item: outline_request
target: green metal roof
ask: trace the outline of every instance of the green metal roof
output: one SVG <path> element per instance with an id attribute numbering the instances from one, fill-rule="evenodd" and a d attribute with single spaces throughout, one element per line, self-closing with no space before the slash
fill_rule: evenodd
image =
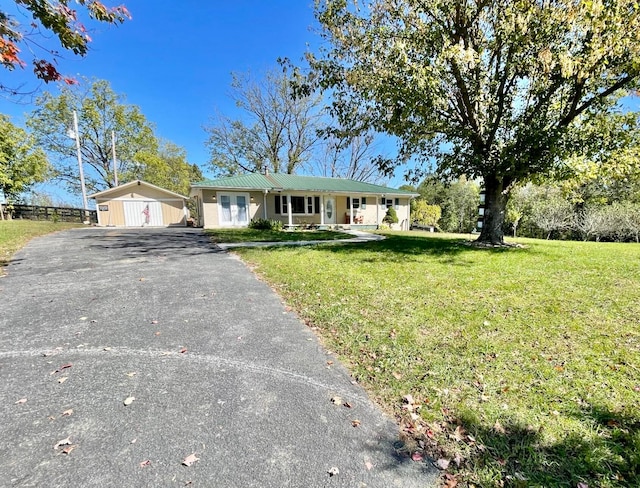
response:
<path id="1" fill-rule="evenodd" d="M 280 173 L 266 175 L 258 173 L 242 175 L 202 181 L 191 185 L 192 188 L 216 188 L 258 190 L 287 191 L 307 191 L 333 193 L 390 194 L 395 195 L 418 196 L 418 193 L 348 179 L 307 176 L 302 176 Z"/>

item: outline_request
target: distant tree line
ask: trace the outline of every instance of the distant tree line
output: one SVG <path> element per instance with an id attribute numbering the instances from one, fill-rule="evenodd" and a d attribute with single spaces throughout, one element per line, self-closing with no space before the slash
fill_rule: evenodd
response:
<path id="1" fill-rule="evenodd" d="M 560 181 L 551 181 L 527 184 L 514 189 L 506 211 L 504 233 L 516 237 L 529 237 L 547 239 L 562 239 L 604 241 L 640 242 L 640 175 L 625 174 L 619 178 L 584 178 L 584 174 L 575 171 L 572 176 Z M 423 226 L 433 226 L 440 231 L 455 233 L 470 233 L 477 229 L 480 183 L 462 177 L 449 183 L 432 174 L 416 187 L 404 186 L 420 193 L 420 197 L 412 201 L 412 220 Z M 440 218 L 432 223 L 437 212 L 441 213 Z"/>

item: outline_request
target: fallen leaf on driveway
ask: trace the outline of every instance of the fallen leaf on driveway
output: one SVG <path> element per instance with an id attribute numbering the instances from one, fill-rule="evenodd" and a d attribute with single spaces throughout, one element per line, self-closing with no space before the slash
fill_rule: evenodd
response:
<path id="1" fill-rule="evenodd" d="M 128 373 L 125 374 L 129 377 L 132 377 L 136 375 L 138 373 L 134 372 L 130 372 Z"/>
<path id="2" fill-rule="evenodd" d="M 62 414 L 62 416 L 71 416 L 73 413 L 73 409 L 67 409 L 69 410 L 65 410 Z"/>
<path id="3" fill-rule="evenodd" d="M 332 467 L 326 472 L 328 473 L 330 477 L 335 476 L 339 474 L 339 469 L 336 467 Z"/>
<path id="4" fill-rule="evenodd" d="M 423 461 L 424 457 L 423 456 L 420 452 L 414 452 L 411 457 L 412 460 L 416 462 L 418 462 Z"/>
<path id="5" fill-rule="evenodd" d="M 102 350 L 106 351 L 110 351 L 113 349 L 110 347 L 106 347 Z"/>
<path id="6" fill-rule="evenodd" d="M 158 320 L 153 320 L 152 319 L 151 324 L 155 325 L 158 324 Z"/>
<path id="7" fill-rule="evenodd" d="M 341 398 L 339 396 L 335 396 L 330 399 L 330 401 L 333 403 L 339 405 L 343 403 Z"/>
<path id="8" fill-rule="evenodd" d="M 189 467 L 190 466 L 194 463 L 200 459 L 201 458 L 196 457 L 195 453 L 193 454 L 191 454 L 185 458 L 182 462 L 182 464 Z"/>
<path id="9" fill-rule="evenodd" d="M 367 470 L 371 470 L 373 468 L 373 464 L 371 462 L 367 461 L 365 462 L 365 466 Z"/>
<path id="10" fill-rule="evenodd" d="M 180 349 L 179 353 L 183 354 L 187 352 L 187 349 L 183 347 L 183 348 Z"/>
<path id="11" fill-rule="evenodd" d="M 344 407 L 348 408 L 352 408 L 352 405 L 348 402 L 344 402 L 343 405 Z"/>
<path id="12" fill-rule="evenodd" d="M 140 463 L 139 464 L 140 467 L 145 467 L 151 465 L 151 461 L 150 460 L 146 460 Z"/>
<path id="13" fill-rule="evenodd" d="M 85 316 L 86 317 L 80 317 L 80 319 L 78 320 L 85 321 L 89 318 Z"/>
<path id="14" fill-rule="evenodd" d="M 23 404 L 27 402 L 27 398 L 22 398 L 15 402 L 15 404 Z"/>
<path id="15" fill-rule="evenodd" d="M 73 444 L 71 443 L 70 436 L 66 438 L 59 441 L 54 445 L 54 449 L 57 450 L 59 447 L 69 445 Z"/>
<path id="16" fill-rule="evenodd" d="M 67 363 L 60 366 L 56 371 L 55 369 L 54 373 L 58 373 L 64 370 L 72 367 L 72 363 Z"/>
<path id="17" fill-rule="evenodd" d="M 62 377 L 57 380 L 60 384 L 65 382 L 68 378 L 69 377 Z"/>
<path id="18" fill-rule="evenodd" d="M 132 397 L 128 397 L 123 401 L 124 405 L 127 406 L 131 405 L 135 399 L 135 397 L 131 396 Z"/>
<path id="19" fill-rule="evenodd" d="M 72 450 L 73 450 L 77 447 L 74 445 L 70 445 L 62 450 L 62 453 L 65 454 L 70 454 Z"/>
<path id="20" fill-rule="evenodd" d="M 361 423 L 361 421 L 357 419 L 353 419 L 355 420 L 352 420 L 352 426 L 354 427 L 358 427 Z"/>

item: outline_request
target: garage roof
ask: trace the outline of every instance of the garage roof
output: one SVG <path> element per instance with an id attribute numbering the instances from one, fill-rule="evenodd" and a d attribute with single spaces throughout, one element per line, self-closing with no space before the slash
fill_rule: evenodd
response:
<path id="1" fill-rule="evenodd" d="M 189 197 L 184 196 L 149 183 L 142 180 L 135 180 L 130 182 L 120 185 L 116 187 L 107 189 L 93 194 L 88 196 L 88 198 L 102 198 L 109 197 L 110 194 L 115 193 L 127 188 L 137 186 L 145 186 L 165 193 L 175 198 L 181 198 L 179 199 L 189 200 Z"/>

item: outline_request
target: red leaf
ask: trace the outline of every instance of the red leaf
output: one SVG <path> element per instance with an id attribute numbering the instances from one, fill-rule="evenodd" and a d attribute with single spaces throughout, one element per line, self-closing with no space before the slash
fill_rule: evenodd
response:
<path id="1" fill-rule="evenodd" d="M 68 364 L 64 364 L 58 368 L 55 372 L 56 373 L 58 373 L 65 369 L 71 368 L 72 367 L 72 363 L 66 363 Z"/>
<path id="2" fill-rule="evenodd" d="M 414 452 L 411 457 L 412 460 L 416 462 L 420 462 L 424 460 L 424 456 L 420 453 L 418 452 Z"/>

